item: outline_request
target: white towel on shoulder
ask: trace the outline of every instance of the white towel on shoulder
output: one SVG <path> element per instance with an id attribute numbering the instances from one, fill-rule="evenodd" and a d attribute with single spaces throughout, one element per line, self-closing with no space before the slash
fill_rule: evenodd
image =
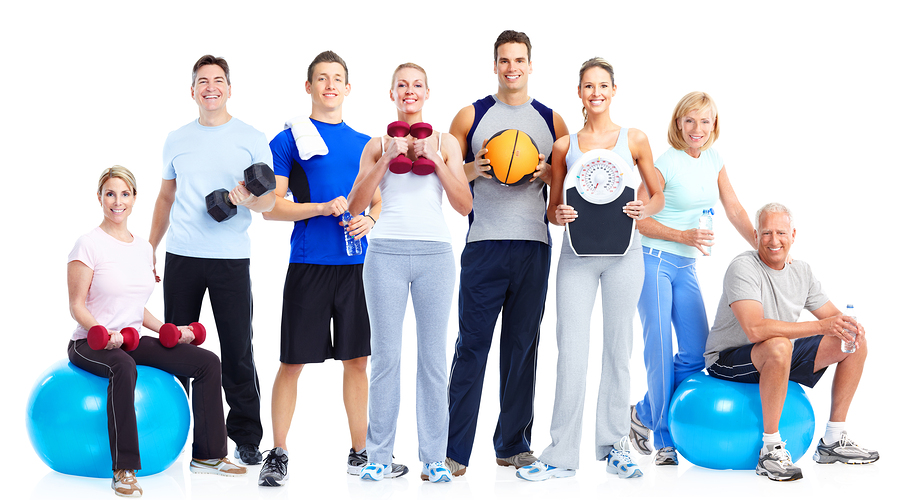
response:
<path id="1" fill-rule="evenodd" d="M 301 159 L 306 160 L 316 155 L 325 155 L 329 152 L 327 146 L 315 126 L 307 116 L 299 116 L 288 120 L 285 124 L 285 129 L 290 128 L 293 136 Z"/>

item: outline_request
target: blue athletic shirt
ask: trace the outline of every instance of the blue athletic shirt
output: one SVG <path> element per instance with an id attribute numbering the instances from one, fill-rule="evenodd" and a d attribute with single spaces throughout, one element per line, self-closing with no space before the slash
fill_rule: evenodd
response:
<path id="1" fill-rule="evenodd" d="M 355 131 L 344 123 L 332 124 L 311 120 L 328 147 L 328 155 L 317 155 L 307 160 L 301 160 L 291 130 L 287 129 L 278 134 L 270 143 L 273 160 L 274 174 L 289 178 L 289 188 L 296 203 L 317 203 L 328 202 L 339 196 L 348 197 L 358 173 L 361 154 L 370 137 Z M 343 230 L 338 217 L 326 215 L 295 222 L 291 238 L 290 262 L 323 265 L 363 264 L 367 247 L 366 237 L 362 239 L 363 254 L 351 257 L 346 255 Z"/>

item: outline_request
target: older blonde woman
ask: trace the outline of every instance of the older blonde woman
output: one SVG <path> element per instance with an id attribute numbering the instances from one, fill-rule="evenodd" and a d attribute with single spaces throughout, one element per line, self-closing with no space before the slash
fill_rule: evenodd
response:
<path id="1" fill-rule="evenodd" d="M 720 200 L 728 219 L 749 244 L 755 248 L 753 227 L 730 182 L 721 156 L 711 147 L 720 134 L 716 104 L 707 93 L 691 92 L 683 97 L 676 106 L 668 127 L 668 142 L 672 147 L 656 160 L 655 166 L 665 197 L 665 208 L 653 217 L 637 222 L 642 237 L 645 275 L 638 308 L 643 326 L 644 358 L 647 373 L 648 393 L 631 411 L 632 427 L 630 435 L 635 448 L 643 454 L 650 454 L 649 433 L 653 432 L 653 444 L 657 450 L 655 465 L 678 465 L 678 457 L 667 424 L 669 402 L 676 387 L 688 376 L 705 368 L 703 354 L 709 330 L 706 312 L 695 269 L 695 257 L 706 255 L 714 239 L 713 230 L 698 228 L 701 213 Z M 673 326 L 677 338 L 678 352 L 673 354 Z M 646 199 L 646 193 L 642 188 L 637 195 Z"/>

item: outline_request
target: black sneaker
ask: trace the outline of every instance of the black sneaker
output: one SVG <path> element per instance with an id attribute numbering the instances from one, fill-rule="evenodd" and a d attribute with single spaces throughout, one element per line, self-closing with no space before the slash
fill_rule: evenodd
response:
<path id="1" fill-rule="evenodd" d="M 352 475 L 359 476 L 362 470 L 368 463 L 367 451 L 356 452 L 352 447 L 348 456 L 347 473 Z M 392 463 L 389 470 L 385 467 L 383 478 L 393 478 L 400 477 L 408 473 L 408 467 L 402 464 Z"/>
<path id="2" fill-rule="evenodd" d="M 256 465 L 260 463 L 263 457 L 257 445 L 251 444 L 238 445 L 235 449 L 234 456 L 242 465 Z"/>
<path id="3" fill-rule="evenodd" d="M 264 463 L 261 468 L 258 481 L 258 485 L 263 486 L 282 486 L 288 479 L 287 467 L 288 457 L 285 451 L 281 447 L 276 447 L 268 452 Z"/>

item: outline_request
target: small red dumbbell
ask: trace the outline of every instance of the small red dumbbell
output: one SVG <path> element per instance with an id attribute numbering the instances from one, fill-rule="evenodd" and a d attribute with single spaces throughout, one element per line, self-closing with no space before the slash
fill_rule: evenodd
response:
<path id="1" fill-rule="evenodd" d="M 413 162 L 403 154 L 392 159 L 389 165 L 389 170 L 396 174 L 404 174 L 409 172 L 412 168 Z M 405 121 L 395 121 L 388 125 L 387 130 L 388 137 L 405 137 L 410 131 L 410 127 Z"/>
<path id="2" fill-rule="evenodd" d="M 429 159 L 423 158 L 417 158 L 412 164 L 411 170 L 414 174 L 421 175 L 429 175 L 435 171 L 435 163 Z M 410 126 L 409 130 L 411 135 L 417 139 L 424 139 L 430 137 L 433 131 L 431 124 L 420 122 Z"/>
<path id="3" fill-rule="evenodd" d="M 162 345 L 167 348 L 171 348 L 178 344 L 179 340 L 182 336 L 181 331 L 173 323 L 166 323 L 160 328 L 159 335 L 159 339 Z M 194 322 L 190 324 L 195 338 L 191 343 L 193 345 L 200 345 L 206 340 L 206 331 L 204 326 L 198 322 Z"/>
<path id="4" fill-rule="evenodd" d="M 94 325 L 88 332 L 87 340 L 90 347 L 94 350 L 100 350 L 105 349 L 109 342 L 111 336 L 103 325 Z M 121 348 L 127 351 L 133 351 L 139 345 L 139 334 L 137 330 L 127 326 L 120 331 L 124 340 Z"/>

